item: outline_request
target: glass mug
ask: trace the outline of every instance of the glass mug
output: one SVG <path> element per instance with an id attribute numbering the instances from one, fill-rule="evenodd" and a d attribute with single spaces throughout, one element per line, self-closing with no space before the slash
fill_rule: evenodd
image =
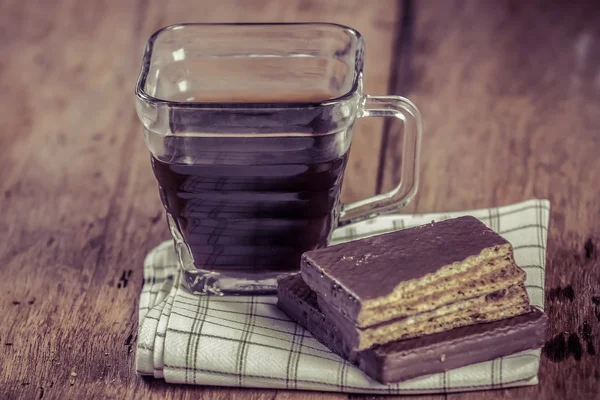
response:
<path id="1" fill-rule="evenodd" d="M 363 39 L 356 30 L 340 25 L 319 23 L 291 24 L 185 24 L 166 27 L 153 34 L 148 40 L 136 89 L 136 109 L 144 128 L 145 141 L 150 151 L 152 165 L 187 288 L 197 294 L 245 294 L 274 292 L 278 277 L 298 271 L 302 252 L 327 246 L 332 229 L 402 207 L 412 199 L 417 190 L 421 120 L 417 108 L 401 96 L 365 96 L 362 88 L 364 49 Z M 400 184 L 390 192 L 350 204 L 341 204 L 339 200 L 341 185 L 350 147 L 354 122 L 359 117 L 393 117 L 403 120 L 403 147 Z"/>

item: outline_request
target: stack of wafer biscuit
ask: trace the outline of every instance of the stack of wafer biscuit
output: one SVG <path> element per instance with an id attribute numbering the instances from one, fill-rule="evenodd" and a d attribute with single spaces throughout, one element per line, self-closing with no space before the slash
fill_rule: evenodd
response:
<path id="1" fill-rule="evenodd" d="M 511 244 L 473 217 L 462 217 L 308 252 L 303 255 L 301 274 L 282 279 L 279 283 L 279 306 L 334 351 L 353 362 L 375 379 L 385 383 L 394 382 L 490 359 L 522 350 L 539 347 L 543 343 L 546 319 L 544 313 L 530 307 L 524 284 L 527 274 L 515 264 Z M 415 370 L 401 360 L 421 366 Z M 441 359 L 431 359 L 437 353 Z"/>

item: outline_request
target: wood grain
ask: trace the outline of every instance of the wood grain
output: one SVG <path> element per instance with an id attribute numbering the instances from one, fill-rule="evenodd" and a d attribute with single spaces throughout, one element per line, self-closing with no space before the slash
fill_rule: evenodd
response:
<path id="1" fill-rule="evenodd" d="M 158 0 L 81 2 L 74 0 L 32 1 L 0 0 L 0 91 L 0 172 L 0 267 L 4 277 L 0 283 L 0 398 L 15 399 L 103 398 L 314 399 L 368 398 L 372 396 L 182 386 L 136 377 L 133 357 L 136 337 L 137 299 L 142 282 L 141 264 L 145 254 L 168 235 L 133 104 L 132 93 L 144 41 L 156 28 L 173 23 L 196 21 L 328 21 L 351 25 L 367 38 L 366 91 L 372 94 L 391 92 L 409 96 L 421 107 L 425 120 L 421 190 L 408 211 L 439 211 L 507 204 L 535 196 L 552 199 L 548 257 L 546 308 L 550 317 L 549 341 L 540 370 L 541 385 L 535 387 L 417 398 L 425 399 L 564 398 L 597 398 L 600 391 L 600 282 L 599 247 L 600 185 L 598 152 L 600 141 L 600 9 L 592 2 L 422 0 L 414 2 L 411 14 L 403 14 L 401 1 L 309 1 L 228 0 L 163 2 Z M 355 200 L 375 193 L 378 155 L 382 149 L 379 189 L 389 189 L 398 177 L 398 128 L 390 124 L 385 142 L 379 134 L 383 122 L 359 121 L 344 187 L 344 199 Z"/>
<path id="2" fill-rule="evenodd" d="M 375 94 L 385 94 L 389 75 L 397 2 L 392 0 L 370 5 L 360 1 L 188 1 L 166 2 L 157 0 L 80 2 L 75 0 L 34 1 L 2 0 L 0 4 L 0 87 L 3 95 L 0 110 L 0 172 L 0 205 L 4 213 L 0 221 L 0 264 L 4 278 L 0 283 L 0 314 L 5 322 L 0 325 L 0 399 L 115 398 L 202 398 L 209 399 L 252 398 L 256 399 L 345 398 L 343 394 L 317 394 L 169 385 L 159 380 L 139 378 L 135 373 L 134 361 L 137 321 L 137 300 L 142 282 L 141 264 L 147 251 L 169 236 L 134 106 L 133 91 L 145 39 L 159 27 L 178 22 L 255 21 L 328 21 L 355 26 L 368 38 L 366 89 Z M 352 200 L 374 194 L 382 121 L 363 122 L 358 126 L 347 177 L 344 198 Z"/>
<path id="3" fill-rule="evenodd" d="M 503 205 L 535 197 L 551 199 L 552 205 L 546 271 L 546 309 L 550 318 L 548 339 L 540 369 L 541 384 L 535 387 L 446 396 L 453 399 L 538 398 L 600 398 L 600 264 L 598 260 L 600 201 L 600 53 L 600 9 L 596 2 L 495 1 L 415 1 L 409 34 L 403 38 L 396 91 L 408 96 L 419 105 L 424 116 L 424 130 L 421 188 L 409 211 L 447 211 Z M 391 127 L 383 172 L 383 190 L 391 187 L 398 175 L 399 131 Z"/>

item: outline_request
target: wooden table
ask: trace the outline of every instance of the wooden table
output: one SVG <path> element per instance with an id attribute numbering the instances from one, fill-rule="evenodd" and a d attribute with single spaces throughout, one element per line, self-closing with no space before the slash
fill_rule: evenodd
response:
<path id="1" fill-rule="evenodd" d="M 600 7 L 593 1 L 464 1 L 454 0 L 384 1 L 344 0 L 238 1 L 222 0 L 56 1 L 0 0 L 0 203 L 2 214 L 0 221 L 0 316 L 0 399 L 180 398 L 189 399 L 320 399 L 367 398 L 371 396 L 179 386 L 136 376 L 134 366 L 138 296 L 142 282 L 141 264 L 145 254 L 168 235 L 132 99 L 144 40 L 157 28 L 171 23 L 197 21 L 329 21 L 350 25 L 361 31 L 367 39 L 366 90 L 373 94 L 398 93 L 409 97 L 421 107 L 425 123 L 422 159 L 422 186 L 408 212 L 443 211 L 502 205 L 535 197 L 552 200 L 548 253 L 546 307 L 550 322 L 538 386 L 487 392 L 419 397 L 425 399 L 570 398 L 599 398 L 600 384 L 600 122 Z M 360 120 L 344 186 L 344 200 L 359 199 L 390 188 L 398 177 L 398 133 L 395 127 Z"/>

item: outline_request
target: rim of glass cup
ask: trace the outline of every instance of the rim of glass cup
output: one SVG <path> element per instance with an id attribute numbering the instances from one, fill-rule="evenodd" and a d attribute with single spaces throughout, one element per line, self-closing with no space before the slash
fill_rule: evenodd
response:
<path id="1" fill-rule="evenodd" d="M 353 36 L 357 44 L 357 53 L 364 51 L 363 37 L 356 29 L 341 24 L 320 22 L 284 22 L 282 23 L 184 23 L 168 25 L 156 31 L 148 38 L 144 50 L 141 70 L 136 85 L 135 94 L 138 99 L 146 103 L 154 105 L 166 105 L 177 108 L 197 108 L 201 109 L 220 108 L 293 108 L 316 107 L 328 106 L 352 98 L 358 90 L 363 66 L 363 60 L 356 58 L 351 89 L 342 95 L 331 99 L 314 102 L 264 102 L 260 103 L 234 102 L 196 102 L 174 101 L 154 97 L 145 91 L 145 86 L 150 66 L 154 43 L 160 34 L 169 30 L 175 30 L 190 26 L 299 26 L 330 27 L 339 28 L 348 32 Z"/>

